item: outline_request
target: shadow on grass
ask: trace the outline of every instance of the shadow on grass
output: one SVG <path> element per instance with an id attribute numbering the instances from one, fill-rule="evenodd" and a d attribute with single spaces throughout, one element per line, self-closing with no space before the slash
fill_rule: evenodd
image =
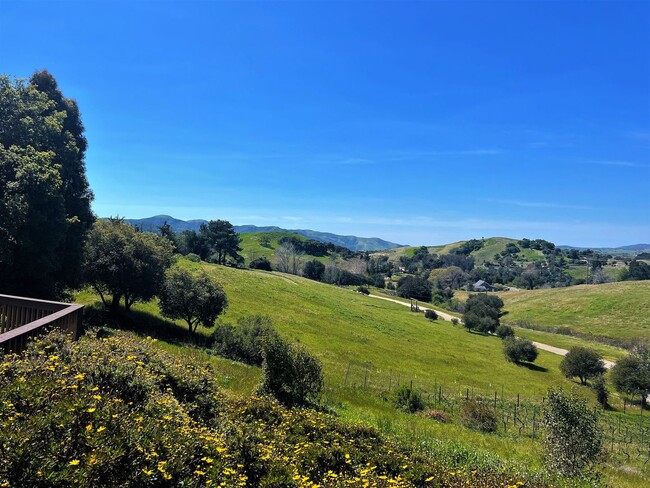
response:
<path id="1" fill-rule="evenodd" d="M 532 371 L 543 372 L 549 372 L 548 368 L 547 368 L 531 363 L 522 362 L 517 365 L 525 367 L 528 369 Z"/>
<path id="2" fill-rule="evenodd" d="M 86 306 L 84 313 L 84 324 L 93 327 L 100 327 L 106 325 L 115 328 L 130 331 L 142 336 L 150 336 L 169 343 L 178 344 L 189 344 L 199 347 L 208 347 L 208 337 L 203 335 L 190 333 L 187 327 L 183 327 L 175 323 L 148 312 L 140 310 L 134 310 L 126 311 L 122 306 L 117 316 L 112 318 L 101 302 L 97 302 L 92 305 Z"/>

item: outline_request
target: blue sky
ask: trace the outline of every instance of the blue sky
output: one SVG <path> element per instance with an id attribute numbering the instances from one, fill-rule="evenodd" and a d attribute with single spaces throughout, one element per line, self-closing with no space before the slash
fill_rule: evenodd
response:
<path id="1" fill-rule="evenodd" d="M 308 2 L 0 1 L 0 72 L 24 78 L 45 67 L 55 75 L 65 95 L 78 99 L 89 140 L 86 171 L 96 196 L 93 209 L 99 216 L 118 215 L 136 218 L 165 213 L 180 218 L 228 219 L 235 224 L 275 225 L 383 238 L 409 244 L 435 244 L 476 237 L 502 236 L 544 238 L 562 245 L 609 246 L 650 241 L 650 2 L 607 2 Z"/>

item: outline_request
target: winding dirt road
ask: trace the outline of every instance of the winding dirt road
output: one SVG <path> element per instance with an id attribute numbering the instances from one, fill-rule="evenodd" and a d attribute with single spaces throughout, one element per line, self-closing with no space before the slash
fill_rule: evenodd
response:
<path id="1" fill-rule="evenodd" d="M 570 351 L 560 348 L 534 341 L 533 343 L 537 348 L 562 356 L 564 356 Z M 418 308 L 423 311 L 431 310 L 435 311 L 437 315 L 445 320 L 450 321 L 454 318 L 457 318 L 461 324 L 462 320 L 442 311 L 429 307 L 423 307 L 418 305 Z M 396 303 L 410 308 L 410 304 L 396 299 L 374 295 L 371 294 L 370 297 Z M 613 367 L 615 363 L 607 360 L 603 360 L 607 369 Z"/>

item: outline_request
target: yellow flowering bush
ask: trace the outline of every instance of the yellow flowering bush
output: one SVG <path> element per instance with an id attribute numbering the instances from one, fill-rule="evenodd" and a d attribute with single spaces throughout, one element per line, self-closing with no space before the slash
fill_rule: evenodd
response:
<path id="1" fill-rule="evenodd" d="M 0 486 L 30 487 L 77 486 L 160 486 L 339 487 L 448 486 L 452 487 L 547 486 L 544 480 L 528 476 L 523 478 L 507 468 L 459 468 L 448 459 L 436 459 L 429 454 L 404 448 L 365 425 L 343 423 L 327 413 L 311 409 L 289 409 L 267 397 L 231 398 L 218 388 L 219 374 L 208 365 L 188 362 L 164 352 L 151 340 L 120 332 L 103 338 L 87 335 L 77 342 L 70 342 L 61 333 L 53 333 L 33 343 L 23 354 L 0 357 Z"/>

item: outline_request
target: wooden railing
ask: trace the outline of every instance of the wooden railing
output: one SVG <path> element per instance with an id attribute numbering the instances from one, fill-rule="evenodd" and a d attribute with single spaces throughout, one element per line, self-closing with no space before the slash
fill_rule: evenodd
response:
<path id="1" fill-rule="evenodd" d="M 83 306 L 79 305 L 4 295 L 0 295 L 0 352 L 8 353 L 19 352 L 25 348 L 29 339 L 55 328 L 68 332 L 76 340 L 81 333 Z"/>

